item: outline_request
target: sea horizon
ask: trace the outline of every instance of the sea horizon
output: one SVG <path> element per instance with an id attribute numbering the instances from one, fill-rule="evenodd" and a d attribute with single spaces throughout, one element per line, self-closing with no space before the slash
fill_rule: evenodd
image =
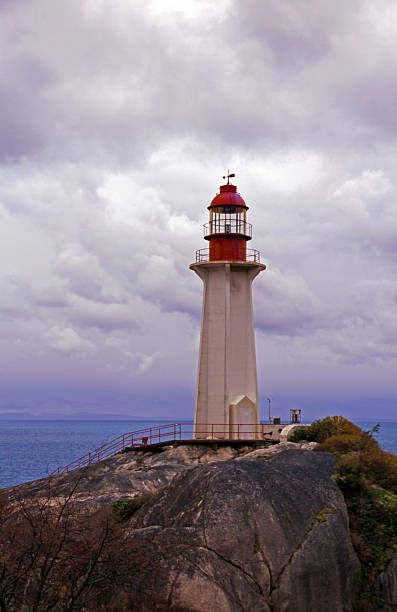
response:
<path id="1" fill-rule="evenodd" d="M 57 467 L 65 465 L 121 435 L 135 430 L 168 423 L 180 423 L 193 424 L 193 419 L 183 420 L 171 417 L 147 418 L 132 417 L 125 419 L 79 419 L 73 418 L 55 419 L 49 418 L 19 419 L 0 419 L 0 489 L 43 478 L 52 473 Z M 397 453 L 397 420 L 369 419 L 356 419 L 352 421 L 365 430 L 369 430 L 379 422 L 380 430 L 374 436 L 384 450 Z"/>

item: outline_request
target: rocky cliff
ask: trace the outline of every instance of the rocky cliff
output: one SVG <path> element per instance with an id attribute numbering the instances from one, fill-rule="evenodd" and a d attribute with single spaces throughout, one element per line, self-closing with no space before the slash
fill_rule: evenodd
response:
<path id="1" fill-rule="evenodd" d="M 175 476 L 197 465 L 243 458 L 262 456 L 267 457 L 288 449 L 304 448 L 313 448 L 313 443 L 304 442 L 297 444 L 289 443 L 272 445 L 253 451 L 251 447 L 247 446 L 236 449 L 229 446 L 203 445 L 193 445 L 167 446 L 150 450 L 139 450 L 120 453 L 102 461 L 89 466 L 56 476 L 45 478 L 8 489 L 10 496 L 22 496 L 28 500 L 44 500 L 51 496 L 65 495 L 77 484 L 74 499 L 83 506 L 93 509 L 109 504 L 121 498 L 132 498 L 143 493 L 152 493 L 166 487 Z"/>
<path id="2" fill-rule="evenodd" d="M 352 546 L 344 497 L 332 479 L 334 459 L 331 454 L 308 451 L 314 445 L 287 443 L 257 450 L 188 445 L 164 449 L 157 453 L 133 451 L 119 455 L 80 471 L 26 484 L 7 491 L 11 499 L 21 498 L 34 504 L 51 495 L 62 496 L 77 482 L 75 498 L 82 508 L 92 511 L 118 500 L 138 497 L 143 493 L 153 494 L 128 522 L 123 523 L 123 548 L 124 582 L 108 592 L 101 609 L 112 610 L 116 598 L 118 610 L 168 610 L 204 612 L 267 612 L 347 612 L 354 609 L 360 564 Z M 384 597 L 391 610 L 396 603 L 396 560 L 381 575 Z"/>
<path id="3" fill-rule="evenodd" d="M 343 497 L 332 480 L 333 460 L 330 455 L 290 450 L 273 456 L 267 460 L 247 460 L 219 462 L 197 467 L 182 474 L 158 497 L 139 511 L 130 532 L 132 556 L 143 550 L 134 579 L 138 609 L 147 611 L 157 609 L 194 610 L 198 612 L 221 611 L 253 611 L 335 612 L 352 609 L 355 590 L 355 575 L 360 567 L 350 541 L 347 515 Z"/>

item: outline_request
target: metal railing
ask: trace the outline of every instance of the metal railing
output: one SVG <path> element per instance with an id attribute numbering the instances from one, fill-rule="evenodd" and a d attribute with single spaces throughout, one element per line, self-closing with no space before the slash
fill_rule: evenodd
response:
<path id="1" fill-rule="evenodd" d="M 248 424 L 241 423 L 229 424 L 225 425 L 224 423 L 196 423 L 192 432 L 195 439 L 210 440 L 246 440 L 265 439 L 266 435 L 266 429 L 268 425 L 261 423 L 256 424 L 252 423 Z"/>
<path id="2" fill-rule="evenodd" d="M 204 231 L 204 235 L 205 237 L 216 234 L 231 234 L 242 235 L 252 237 L 252 224 L 242 220 L 234 219 L 216 219 L 207 223 L 203 225 Z"/>
<path id="3" fill-rule="evenodd" d="M 243 251 L 241 251 L 241 256 L 236 259 L 231 261 L 245 261 L 257 263 L 260 263 L 260 252 L 255 249 L 246 249 Z M 210 262 L 209 248 L 205 249 L 200 249 L 196 251 L 196 263 Z"/>
<path id="4" fill-rule="evenodd" d="M 52 474 L 59 474 L 83 467 L 102 460 L 118 453 L 127 448 L 137 448 L 151 444 L 158 443 L 167 440 L 176 440 L 181 439 L 182 434 L 181 427 L 181 423 L 170 424 L 147 428 L 123 434 L 64 466 L 58 467 Z"/>
<path id="5" fill-rule="evenodd" d="M 152 427 L 123 434 L 64 466 L 59 466 L 50 475 L 57 475 L 93 464 L 126 450 L 134 450 L 141 449 L 149 445 L 173 441 L 194 439 L 209 440 L 241 440 L 264 439 L 272 434 L 266 431 L 268 424 L 236 424 L 198 423 L 194 425 L 190 422 L 185 423 L 181 422 Z"/>

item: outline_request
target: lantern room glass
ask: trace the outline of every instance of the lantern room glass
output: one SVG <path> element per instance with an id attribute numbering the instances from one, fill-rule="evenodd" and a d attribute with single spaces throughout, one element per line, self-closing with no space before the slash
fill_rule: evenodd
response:
<path id="1" fill-rule="evenodd" d="M 229 233 L 246 235 L 246 209 L 242 207 L 230 206 L 224 206 L 220 207 L 215 207 L 210 210 L 210 222 L 209 224 L 210 234 L 225 234 Z"/>

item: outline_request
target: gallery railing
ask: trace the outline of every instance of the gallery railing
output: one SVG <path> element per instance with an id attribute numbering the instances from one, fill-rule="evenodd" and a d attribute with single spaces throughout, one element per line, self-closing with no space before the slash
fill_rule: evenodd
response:
<path id="1" fill-rule="evenodd" d="M 255 249 L 246 249 L 241 252 L 241 257 L 239 257 L 234 261 L 245 261 L 257 263 L 260 263 L 260 252 Z M 209 249 L 207 248 L 205 249 L 201 249 L 196 251 L 196 263 L 201 263 L 210 261 Z"/>

